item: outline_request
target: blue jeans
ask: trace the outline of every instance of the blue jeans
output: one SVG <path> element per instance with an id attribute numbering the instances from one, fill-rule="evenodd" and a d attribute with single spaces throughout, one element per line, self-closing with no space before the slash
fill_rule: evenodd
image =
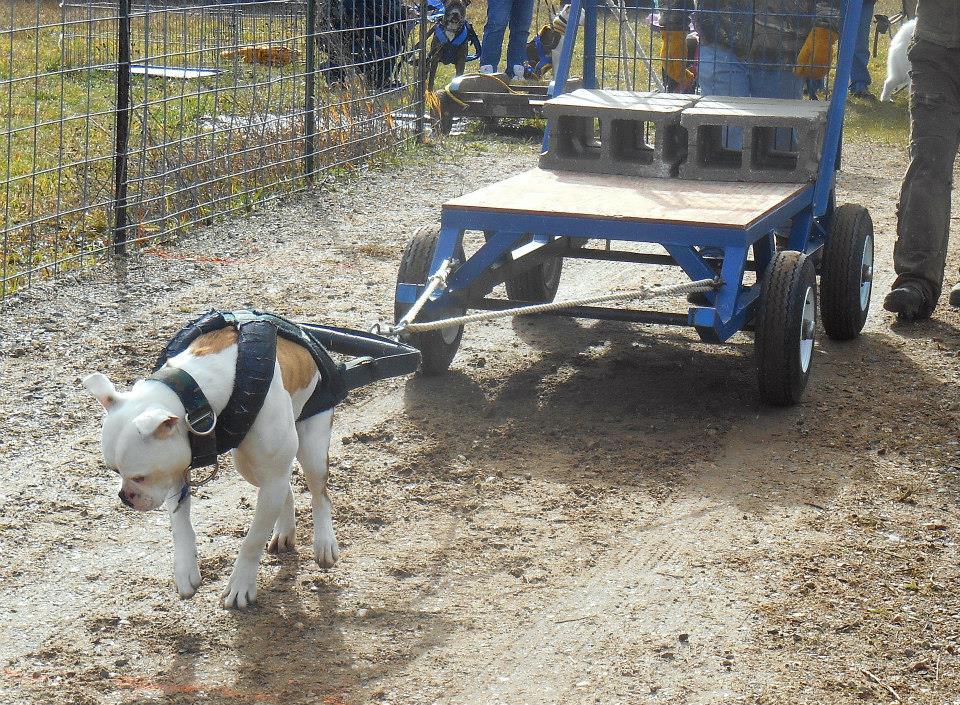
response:
<path id="1" fill-rule="evenodd" d="M 526 59 L 526 46 L 534 8 L 533 0 L 489 0 L 487 18 L 483 34 L 480 61 L 481 66 L 490 65 L 496 70 L 500 61 L 505 31 L 509 25 L 510 34 L 507 52 L 506 70 L 512 73 L 513 66 L 524 63 Z"/>
<path id="2" fill-rule="evenodd" d="M 875 8 L 875 0 L 864 0 L 852 64 L 850 90 L 855 92 L 866 91 L 872 82 L 868 67 L 870 56 L 870 31 Z"/>
<path id="3" fill-rule="evenodd" d="M 792 67 L 775 67 L 750 64 L 737 57 L 734 53 L 715 45 L 701 45 L 699 54 L 698 77 L 702 96 L 725 96 L 797 99 L 802 98 L 803 80 L 793 74 Z M 742 129 L 730 128 L 726 132 L 725 147 L 735 150 L 742 150 Z M 784 129 L 776 132 L 775 144 L 778 149 L 789 150 L 792 142 L 791 131 Z"/>

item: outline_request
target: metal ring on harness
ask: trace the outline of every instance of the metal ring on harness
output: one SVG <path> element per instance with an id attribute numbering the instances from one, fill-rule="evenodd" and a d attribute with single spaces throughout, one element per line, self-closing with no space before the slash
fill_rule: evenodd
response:
<path id="1" fill-rule="evenodd" d="M 190 431 L 194 434 L 200 436 L 207 436 L 214 432 L 216 428 L 218 419 L 215 411 L 211 408 L 206 408 L 196 419 L 192 419 L 189 413 L 185 415 L 185 421 Z M 208 419 L 211 421 L 209 427 L 205 430 L 198 430 L 197 424 Z"/>

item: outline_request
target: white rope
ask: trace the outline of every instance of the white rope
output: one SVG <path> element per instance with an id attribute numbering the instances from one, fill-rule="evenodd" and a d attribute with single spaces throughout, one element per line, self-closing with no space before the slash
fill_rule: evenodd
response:
<path id="1" fill-rule="evenodd" d="M 664 296 L 680 296 L 692 293 L 704 292 L 716 289 L 720 284 L 719 279 L 704 279 L 682 284 L 654 287 L 644 287 L 630 291 L 591 296 L 561 301 L 518 307 L 496 311 L 489 311 L 441 320 L 418 323 L 399 323 L 395 326 L 383 326 L 379 328 L 381 334 L 394 335 L 402 333 L 422 333 L 465 324 L 508 317 L 539 314 L 587 304 L 624 300 L 644 300 Z"/>

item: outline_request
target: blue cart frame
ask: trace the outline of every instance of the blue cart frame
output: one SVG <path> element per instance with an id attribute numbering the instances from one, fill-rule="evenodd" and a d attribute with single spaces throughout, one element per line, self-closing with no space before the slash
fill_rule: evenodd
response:
<path id="1" fill-rule="evenodd" d="M 557 257 L 594 259 L 679 266 L 693 281 L 720 277 L 720 286 L 685 314 L 579 306 L 563 310 L 567 316 L 694 327 L 704 341 L 724 342 L 740 330 L 756 328 L 763 284 L 778 253 L 775 232 L 790 227 L 786 249 L 819 262 L 830 253 L 823 251 L 830 238 L 835 212 L 834 189 L 851 68 L 863 0 L 843 0 L 838 56 L 817 180 L 807 185 L 797 184 L 797 191 L 747 227 L 724 227 L 683 223 L 622 221 L 585 216 L 506 212 L 493 209 L 444 207 L 435 247 L 426 275 L 437 272 L 445 261 L 461 261 L 463 235 L 468 230 L 485 232 L 487 242 L 457 266 L 423 309 L 421 318 L 438 319 L 470 309 L 500 309 L 509 307 L 503 300 L 486 297 L 493 288 L 524 271 Z M 571 16 L 576 17 L 583 9 L 583 87 L 596 88 L 597 0 L 572 0 Z M 858 263 L 860 278 L 848 286 L 851 295 L 866 292 L 863 320 L 869 303 L 873 245 L 872 224 L 858 221 L 856 225 L 869 240 Z M 660 244 L 666 251 L 666 255 L 584 248 L 587 239 Z M 427 284 L 425 276 L 414 282 L 401 275 L 396 288 L 397 316 L 417 300 Z M 568 78 L 579 28 L 571 22 L 572 40 L 566 40 L 550 93 L 555 96 Z M 762 394 L 769 402 L 785 404 L 796 403 L 806 378 L 799 389 L 786 394 Z M 745 286 L 744 273 L 751 270 L 757 273 L 756 283 Z M 856 337 L 863 323 L 853 331 L 832 337 Z"/>

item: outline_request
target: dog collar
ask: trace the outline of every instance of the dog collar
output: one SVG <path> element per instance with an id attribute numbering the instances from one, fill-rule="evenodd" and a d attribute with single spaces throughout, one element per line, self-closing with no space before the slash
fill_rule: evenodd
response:
<path id="1" fill-rule="evenodd" d="M 198 468 L 217 464 L 217 441 L 215 433 L 217 422 L 217 415 L 195 379 L 184 370 L 165 366 L 152 375 L 149 379 L 160 382 L 172 390 L 177 395 L 185 409 L 185 421 L 188 427 L 191 450 L 191 468 Z"/>

